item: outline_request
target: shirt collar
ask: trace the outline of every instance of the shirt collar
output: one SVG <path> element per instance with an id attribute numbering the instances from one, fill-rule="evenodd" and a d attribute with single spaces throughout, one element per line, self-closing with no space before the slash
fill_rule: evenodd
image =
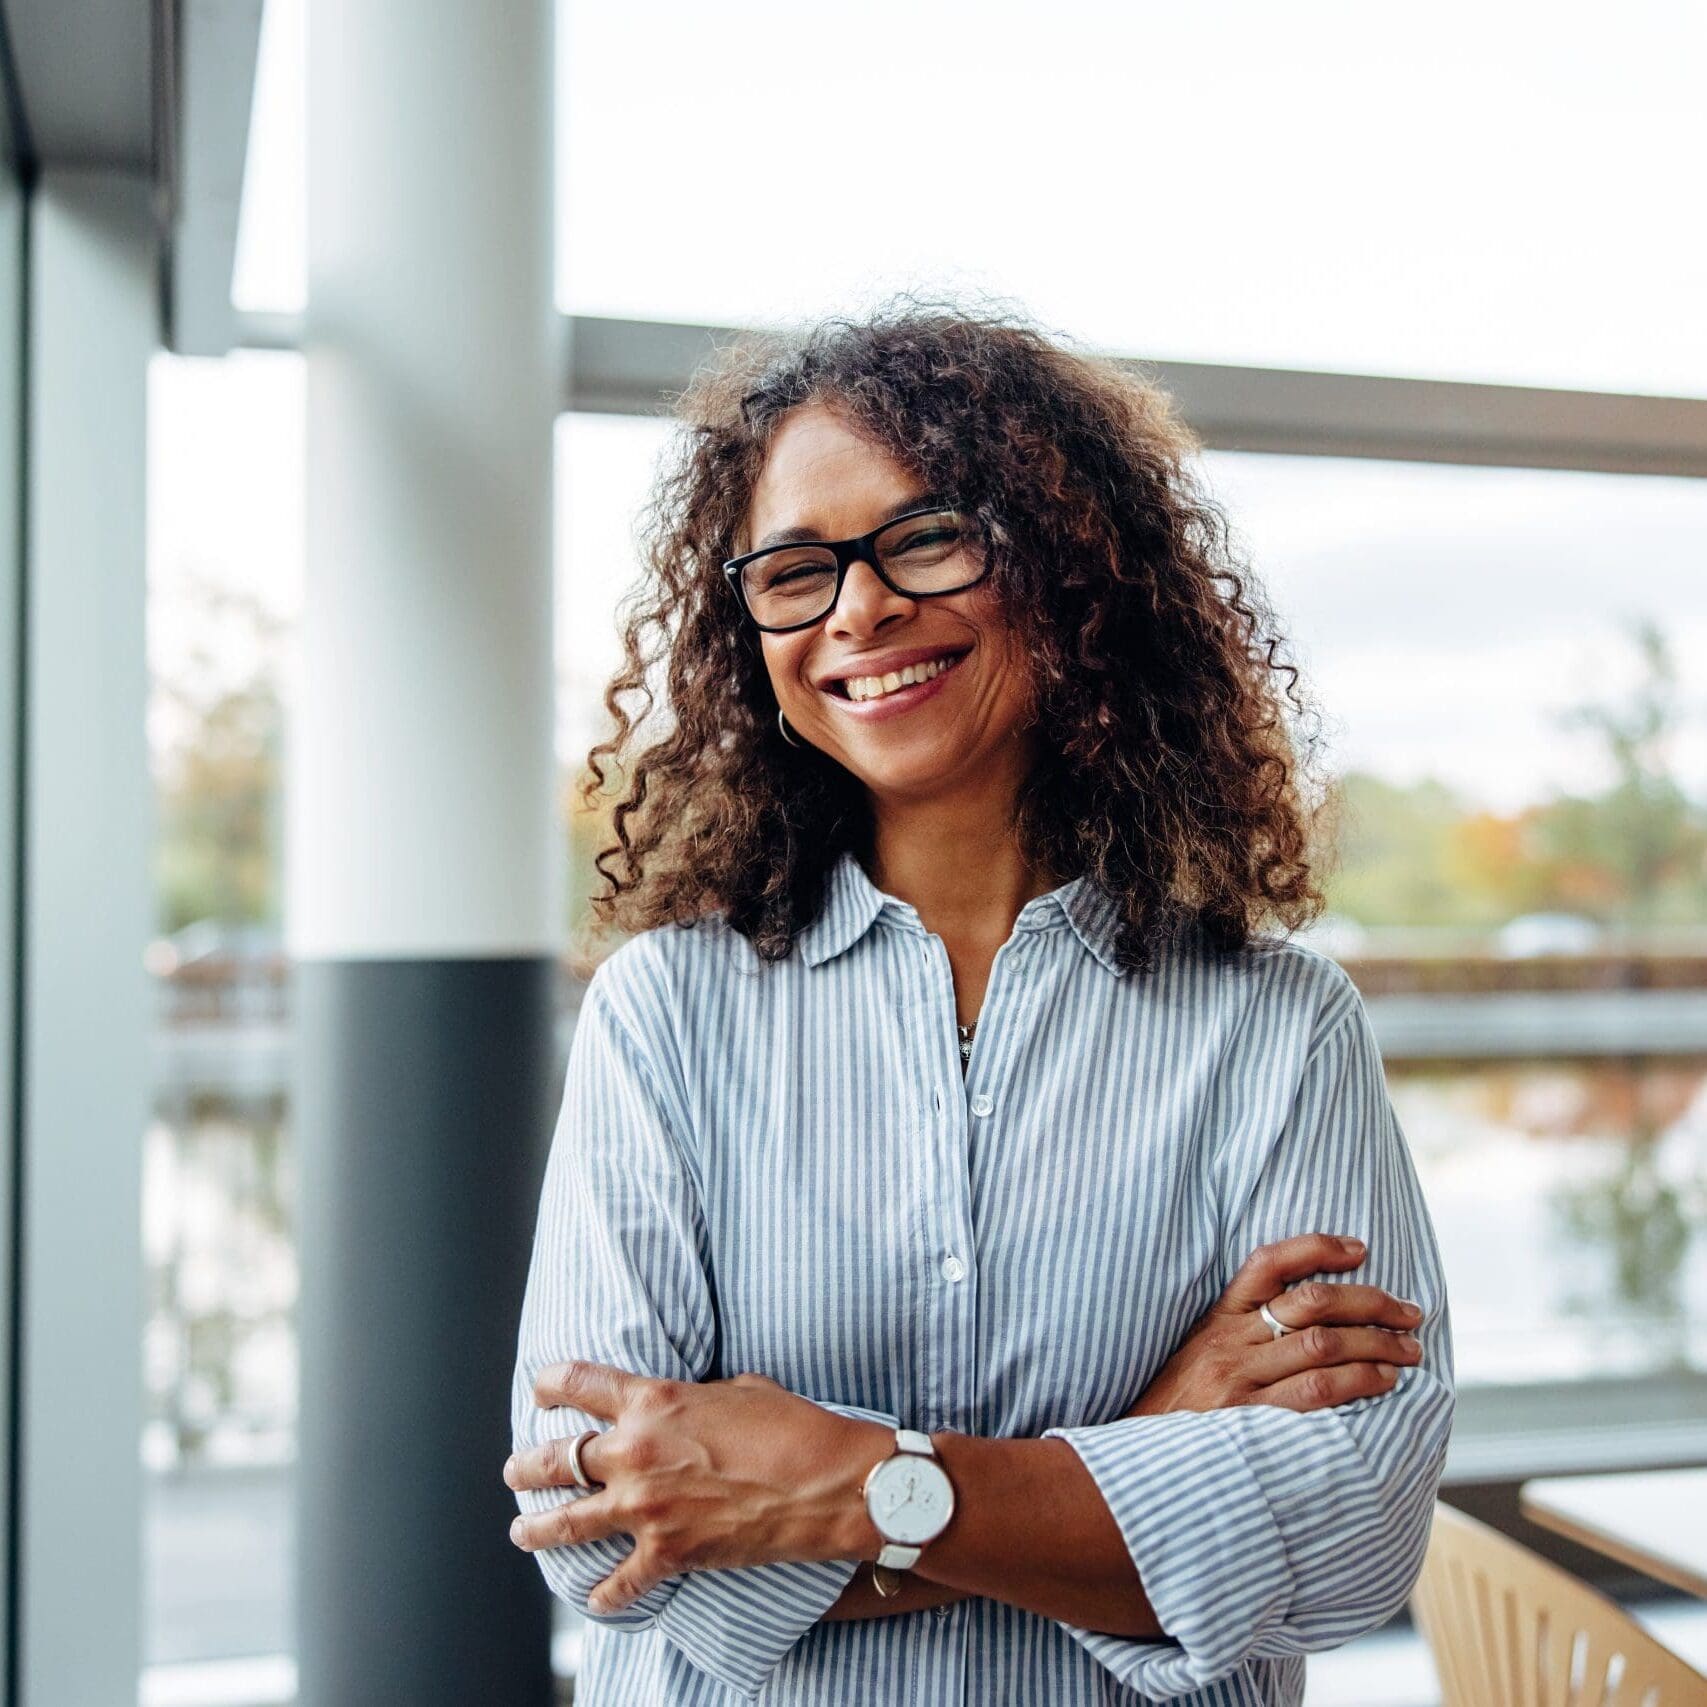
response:
<path id="1" fill-rule="evenodd" d="M 925 928 L 914 906 L 876 888 L 851 850 L 844 850 L 834 862 L 827 880 L 825 900 L 817 916 L 797 936 L 796 945 L 808 965 L 815 967 L 850 947 L 864 935 L 880 916 L 893 925 L 925 935 Z M 1015 931 L 1049 929 L 1065 919 L 1086 949 L 1111 972 L 1120 977 L 1125 971 L 1116 960 L 1114 947 L 1121 916 L 1118 901 L 1085 873 L 1024 904 L 1017 918 Z"/>

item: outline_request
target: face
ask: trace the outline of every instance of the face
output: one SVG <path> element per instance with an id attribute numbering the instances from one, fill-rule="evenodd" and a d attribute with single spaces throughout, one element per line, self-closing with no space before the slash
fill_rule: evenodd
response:
<path id="1" fill-rule="evenodd" d="M 760 635 L 768 676 L 793 734 L 833 757 L 879 797 L 920 800 L 982 786 L 1011 789 L 1024 763 L 1023 725 L 1031 697 L 1018 636 L 1006 621 L 989 579 L 960 593 L 916 598 L 889 590 L 869 563 L 857 561 L 849 567 L 836 607 L 818 623 L 791 633 Z M 742 550 L 758 549 L 778 530 L 802 527 L 819 539 L 840 539 L 864 534 L 924 495 L 916 477 L 826 405 L 806 405 L 791 412 L 776 433 L 754 494 Z M 890 696 L 858 701 L 847 696 L 839 677 L 886 673 L 889 654 L 921 650 L 958 656 L 937 679 Z"/>

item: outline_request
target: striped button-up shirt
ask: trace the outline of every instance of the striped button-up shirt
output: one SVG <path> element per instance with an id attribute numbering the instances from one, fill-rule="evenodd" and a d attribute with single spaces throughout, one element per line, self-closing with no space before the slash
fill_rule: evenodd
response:
<path id="1" fill-rule="evenodd" d="M 733 1703 L 1086 1704 L 1180 1700 L 1223 1707 L 1300 1702 L 1307 1651 L 1339 1645 L 1399 1610 L 1420 1568 L 1455 1402 L 1448 1312 L 1437 1243 L 1360 994 L 1338 962 L 1289 939 L 1222 959 L 1202 944 L 1167 948 L 1153 973 L 1125 973 L 1114 958 L 1115 900 L 1085 876 L 1027 902 L 995 957 L 964 1077 L 949 953 L 911 904 L 881 892 L 847 853 L 834 866 L 825 903 L 785 960 L 767 965 L 720 915 L 631 937 L 601 964 L 584 992 L 543 1187 L 511 1397 L 517 1448 L 604 1424 L 577 1408 L 539 1408 L 531 1384 L 545 1365 L 578 1357 L 681 1380 L 760 1372 L 833 1411 L 924 1430 L 1068 1440 L 1112 1511 L 1166 1639 L 1099 1634 L 984 1596 L 892 1616 L 824 1621 L 858 1562 L 791 1562 L 681 1573 L 614 1614 L 586 1613 L 585 1594 L 630 1550 L 627 1536 L 537 1552 L 550 1589 L 586 1616 L 579 1707 Z M 1422 1305 L 1422 1358 L 1381 1395 L 1304 1413 L 1266 1404 L 1138 1417 L 1124 1415 L 1255 1246 L 1315 1230 L 1364 1239 L 1362 1267 L 1319 1279 L 1372 1283 Z M 527 1513 L 585 1495 L 557 1488 L 516 1494 Z"/>

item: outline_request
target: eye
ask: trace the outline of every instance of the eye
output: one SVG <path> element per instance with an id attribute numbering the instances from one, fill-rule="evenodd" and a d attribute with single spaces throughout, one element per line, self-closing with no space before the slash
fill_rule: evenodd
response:
<path id="1" fill-rule="evenodd" d="M 964 530 L 951 520 L 940 518 L 931 518 L 908 528 L 894 541 L 886 542 L 883 548 L 887 560 L 933 561 L 945 557 L 963 543 Z"/>

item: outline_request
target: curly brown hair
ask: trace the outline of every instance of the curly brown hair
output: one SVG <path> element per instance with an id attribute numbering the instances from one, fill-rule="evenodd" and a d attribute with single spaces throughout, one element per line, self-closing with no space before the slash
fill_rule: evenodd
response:
<path id="1" fill-rule="evenodd" d="M 982 530 L 992 585 L 1030 655 L 1042 761 L 1022 786 L 1011 823 L 1022 850 L 1041 872 L 1090 873 L 1123 907 L 1116 952 L 1125 967 L 1150 970 L 1157 946 L 1186 934 L 1222 953 L 1265 946 L 1260 929 L 1270 918 L 1290 930 L 1316 918 L 1324 904 L 1310 861 L 1333 791 L 1314 787 L 1320 723 L 1251 570 L 1235 562 L 1227 519 L 1192 465 L 1201 445 L 1151 378 L 1135 366 L 1072 351 L 1015 312 L 929 304 L 905 296 L 866 316 L 830 318 L 794 335 L 747 336 L 720 352 L 695 378 L 678 405 L 680 427 L 643 516 L 644 570 L 622 605 L 624 661 L 603 695 L 616 732 L 592 748 L 580 800 L 593 807 L 613 758 L 625 782 L 597 868 L 609 890 L 589 900 L 599 926 L 634 932 L 720 913 L 766 962 L 782 959 L 821 906 L 829 868 L 845 848 L 869 859 L 872 821 L 864 784 L 824 752 L 784 742 L 759 637 L 720 566 L 737 552 L 768 444 L 789 410 L 825 402 L 933 490 L 952 492 Z M 641 744 L 656 702 L 649 677 L 663 665 L 667 728 Z"/>

